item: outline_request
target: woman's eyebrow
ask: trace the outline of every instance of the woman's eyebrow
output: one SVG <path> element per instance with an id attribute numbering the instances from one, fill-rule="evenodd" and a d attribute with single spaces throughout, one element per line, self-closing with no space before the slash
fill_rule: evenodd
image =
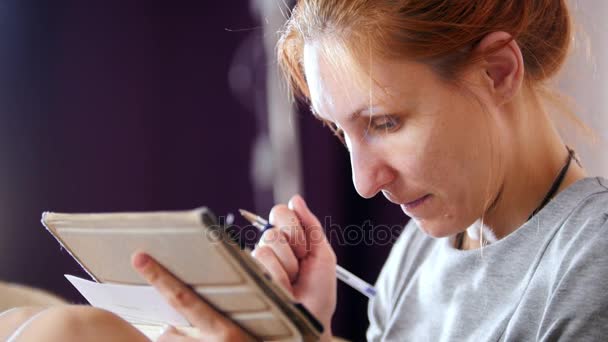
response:
<path id="1" fill-rule="evenodd" d="M 353 112 L 349 115 L 349 120 L 352 121 L 356 121 L 359 117 L 364 116 L 371 117 L 381 112 L 380 107 L 378 106 L 372 106 L 366 105 L 357 110 Z"/>
<path id="2" fill-rule="evenodd" d="M 372 116 L 376 113 L 379 112 L 377 106 L 373 106 L 371 107 L 368 105 L 364 105 L 347 116 L 349 122 L 353 122 L 357 120 L 359 117 L 364 116 Z M 310 108 L 311 113 L 319 118 L 324 121 L 331 122 L 331 120 L 329 120 L 320 115 L 318 111 L 311 105 Z M 369 112 L 369 115 L 368 113 L 364 112 Z"/>

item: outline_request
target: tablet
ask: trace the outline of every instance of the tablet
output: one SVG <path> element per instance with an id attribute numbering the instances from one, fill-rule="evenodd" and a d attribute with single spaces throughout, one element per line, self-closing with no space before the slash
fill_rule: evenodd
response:
<path id="1" fill-rule="evenodd" d="M 131 266 L 131 256 L 136 251 L 145 252 L 157 260 L 176 276 L 189 285 L 207 302 L 238 324 L 254 336 L 267 341 L 317 341 L 323 330 L 322 325 L 284 289 L 272 281 L 270 277 L 251 255 L 249 250 L 242 250 L 223 226 L 218 224 L 213 214 L 205 207 L 192 210 L 180 211 L 126 213 L 88 213 L 72 214 L 45 212 L 42 216 L 43 225 L 86 271 L 96 282 L 128 286 L 149 285 Z M 136 317 L 122 317 L 133 323 L 138 322 Z M 151 328 L 136 325 L 140 330 Z"/>

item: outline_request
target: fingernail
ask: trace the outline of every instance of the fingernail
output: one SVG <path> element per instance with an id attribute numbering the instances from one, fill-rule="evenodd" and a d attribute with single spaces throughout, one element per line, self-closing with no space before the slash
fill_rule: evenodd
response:
<path id="1" fill-rule="evenodd" d="M 295 210 L 295 208 L 296 206 L 304 208 L 306 207 L 305 203 L 302 197 L 298 194 L 297 194 L 293 196 L 288 203 L 288 208 L 291 210 Z"/>
<path id="2" fill-rule="evenodd" d="M 142 268 L 149 262 L 150 258 L 147 254 L 143 253 L 138 253 L 135 257 L 133 262 L 135 267 L 138 268 Z"/>
<path id="3" fill-rule="evenodd" d="M 290 210 L 294 210 L 294 202 L 293 204 L 295 196 L 293 196 L 288 202 L 288 207 Z"/>
<path id="4" fill-rule="evenodd" d="M 306 209 L 307 207 L 306 203 L 303 198 L 299 195 L 296 195 L 296 196 L 294 200 L 295 202 L 296 200 L 298 207 L 299 205 L 302 209 Z"/>

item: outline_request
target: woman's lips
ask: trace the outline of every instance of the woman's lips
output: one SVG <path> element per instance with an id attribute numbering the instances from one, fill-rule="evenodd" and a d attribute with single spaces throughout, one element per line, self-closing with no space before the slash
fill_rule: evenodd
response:
<path id="1" fill-rule="evenodd" d="M 412 210 L 418 207 L 419 207 L 426 202 L 426 200 L 432 195 L 428 194 L 411 202 L 403 204 L 404 209 L 408 210 Z"/>

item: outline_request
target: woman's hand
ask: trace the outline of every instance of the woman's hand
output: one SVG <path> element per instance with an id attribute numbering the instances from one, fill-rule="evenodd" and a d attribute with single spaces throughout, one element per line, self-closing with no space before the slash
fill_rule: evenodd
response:
<path id="1" fill-rule="evenodd" d="M 320 222 L 310 211 L 301 197 L 295 195 L 289 202 L 289 206 L 276 205 L 271 212 L 270 220 L 276 227 L 265 232 L 258 247 L 253 251 L 253 256 L 264 265 L 275 281 L 283 286 L 316 317 L 320 320 L 325 329 L 321 340 L 331 340 L 331 320 L 336 306 L 336 257 L 326 238 Z M 255 339 L 236 324 L 211 307 L 187 286 L 151 257 L 143 253 L 134 253 L 132 260 L 132 264 L 145 280 L 153 286 L 163 295 L 170 305 L 200 331 L 202 340 L 223 341 L 254 341 Z M 198 341 L 181 333 L 174 328 L 168 328 L 157 341 Z"/>
<path id="2" fill-rule="evenodd" d="M 327 240 L 323 229 L 319 221 L 309 209 L 303 199 L 296 195 L 289 202 L 288 206 L 282 205 L 275 205 L 270 214 L 270 221 L 276 228 L 265 231 L 259 244 L 253 252 L 253 256 L 263 264 L 274 279 L 286 289 L 313 314 L 319 319 L 325 329 L 321 340 L 331 340 L 331 319 L 335 310 L 336 302 L 336 256 Z"/>
<path id="3" fill-rule="evenodd" d="M 148 283 L 155 287 L 174 309 L 182 315 L 195 327 L 201 332 L 200 340 L 208 341 L 255 341 L 255 339 L 233 322 L 211 307 L 187 286 L 151 257 L 143 253 L 134 253 L 132 260 L 132 265 Z M 186 336 L 170 326 L 157 341 L 162 341 L 166 342 L 173 341 L 193 342 L 199 340 Z"/>

